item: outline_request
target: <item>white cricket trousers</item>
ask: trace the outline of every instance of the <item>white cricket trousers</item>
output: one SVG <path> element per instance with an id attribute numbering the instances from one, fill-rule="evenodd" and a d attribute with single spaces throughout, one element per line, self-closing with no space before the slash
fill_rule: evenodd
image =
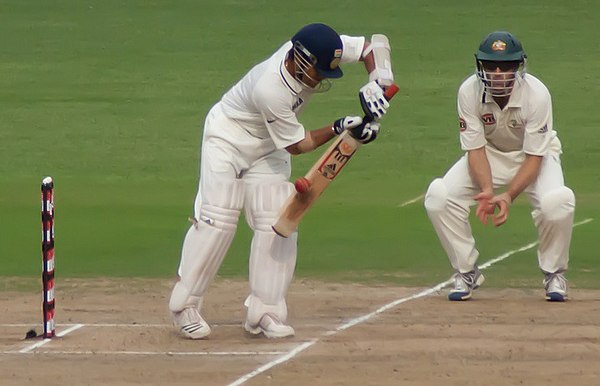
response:
<path id="1" fill-rule="evenodd" d="M 190 306 L 201 307 L 204 295 L 222 263 L 234 237 L 240 214 L 244 209 L 246 220 L 254 233 L 250 250 L 249 263 L 250 294 L 245 302 L 248 309 L 247 320 L 252 325 L 257 324 L 265 313 L 272 313 L 285 323 L 287 316 L 286 296 L 295 269 L 297 246 L 297 234 L 285 240 L 274 233 L 271 227 L 280 208 L 293 190 L 293 185 L 288 182 L 291 170 L 290 154 L 283 150 L 277 150 L 269 138 L 258 138 L 245 129 L 240 122 L 227 118 L 217 103 L 210 111 L 205 122 L 202 147 L 200 184 L 195 202 L 195 217 L 197 224 L 191 227 L 185 237 L 178 273 L 181 279 L 175 286 L 170 301 L 170 308 L 174 313 Z"/>
<path id="2" fill-rule="evenodd" d="M 467 155 L 458 160 L 444 176 L 433 181 L 430 185 L 425 197 L 425 206 L 429 217 L 453 268 L 458 272 L 465 273 L 474 269 L 479 253 L 476 247 L 469 221 L 470 208 L 477 203 L 472 197 L 481 191 L 474 183 L 470 176 Z M 538 231 L 539 245 L 537 253 L 539 266 L 546 273 L 567 271 L 575 205 L 574 193 L 565 185 L 558 151 L 551 151 L 543 160 L 539 175 L 535 182 L 524 190 L 532 207 L 532 218 Z M 500 189 L 508 185 L 519 169 L 524 159 L 524 154 L 520 152 L 503 153 L 486 145 L 486 152 L 492 172 L 494 190 Z"/>

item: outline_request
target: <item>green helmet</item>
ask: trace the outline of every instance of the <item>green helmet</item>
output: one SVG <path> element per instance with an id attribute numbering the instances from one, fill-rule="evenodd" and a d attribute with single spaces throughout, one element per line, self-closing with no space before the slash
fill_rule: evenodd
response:
<path id="1" fill-rule="evenodd" d="M 505 62 L 509 61 L 513 62 L 525 62 L 526 56 L 521 43 L 517 38 L 510 33 L 505 31 L 496 31 L 487 35 L 483 40 L 479 46 L 479 48 L 475 55 L 477 61 L 486 61 Z"/>

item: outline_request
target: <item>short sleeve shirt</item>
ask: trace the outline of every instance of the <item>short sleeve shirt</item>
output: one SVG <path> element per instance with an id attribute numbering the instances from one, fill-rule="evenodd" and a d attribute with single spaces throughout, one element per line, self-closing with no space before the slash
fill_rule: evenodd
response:
<path id="1" fill-rule="evenodd" d="M 546 155 L 552 142 L 556 137 L 556 133 L 553 129 L 551 96 L 548 90 L 540 80 L 529 74 L 517 79 L 511 96 L 507 105 L 501 110 L 484 88 L 482 83 L 475 74 L 465 80 L 459 88 L 457 100 L 460 130 L 460 139 L 462 151 L 473 150 L 488 145 L 502 152 L 522 151 L 527 154 L 541 156 Z"/>
<path id="2" fill-rule="evenodd" d="M 224 95 L 220 102 L 224 113 L 228 117 L 235 120 L 252 135 L 261 138 L 271 138 L 276 149 L 282 149 L 300 141 L 305 137 L 305 129 L 297 118 L 315 91 L 302 86 L 287 70 L 284 65 L 287 53 L 292 47 L 292 42 L 285 42 L 271 57 L 255 66 L 235 85 Z M 364 43 L 364 37 L 351 37 L 342 35 L 343 50 L 341 63 L 356 62 L 360 59 Z"/>

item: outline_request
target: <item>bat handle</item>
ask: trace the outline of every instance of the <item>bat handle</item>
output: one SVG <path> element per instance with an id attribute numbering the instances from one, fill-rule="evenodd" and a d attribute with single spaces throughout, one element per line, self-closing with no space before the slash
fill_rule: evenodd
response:
<path id="1" fill-rule="evenodd" d="M 384 93 L 384 98 L 385 96 L 386 100 L 390 101 L 399 90 L 399 87 L 394 83 L 391 85 L 390 85 Z"/>

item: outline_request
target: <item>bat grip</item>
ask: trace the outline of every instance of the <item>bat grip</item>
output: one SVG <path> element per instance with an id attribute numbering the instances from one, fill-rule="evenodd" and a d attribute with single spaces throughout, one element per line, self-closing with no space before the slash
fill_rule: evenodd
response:
<path id="1" fill-rule="evenodd" d="M 384 98 L 385 96 L 386 100 L 390 101 L 399 90 L 399 87 L 394 83 L 391 85 L 390 85 L 384 93 Z"/>

